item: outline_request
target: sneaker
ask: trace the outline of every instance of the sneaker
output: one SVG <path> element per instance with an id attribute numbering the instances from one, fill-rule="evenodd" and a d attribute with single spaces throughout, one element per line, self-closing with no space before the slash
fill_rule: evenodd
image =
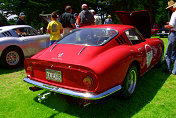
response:
<path id="1" fill-rule="evenodd" d="M 175 75 L 176 75 L 176 73 L 172 71 L 172 74 Z"/>

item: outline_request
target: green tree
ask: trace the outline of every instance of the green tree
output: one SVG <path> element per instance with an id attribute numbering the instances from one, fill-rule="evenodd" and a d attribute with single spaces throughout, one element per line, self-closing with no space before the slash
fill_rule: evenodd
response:
<path id="1" fill-rule="evenodd" d="M 8 23 L 5 17 L 1 14 L 0 15 L 0 26 L 4 26 L 9 24 Z"/>
<path id="2" fill-rule="evenodd" d="M 93 9 L 104 18 L 106 15 L 111 14 L 115 24 L 116 23 L 118 22 L 115 12 L 116 10 L 125 11 L 134 11 L 145 10 L 149 10 L 151 15 L 151 22 L 152 24 L 156 23 L 162 26 L 167 22 L 168 18 L 167 19 L 168 10 L 166 10 L 168 0 L 156 0 L 158 1 L 150 0 L 101 0 L 83 0 L 85 1 L 79 0 L 70 0 L 62 1 L 58 0 L 53 2 L 54 1 L 42 0 L 1 0 L 0 10 L 9 11 L 9 13 L 13 13 L 18 14 L 23 11 L 26 15 L 25 21 L 26 19 L 27 24 L 31 25 L 35 27 L 39 27 L 43 24 L 40 19 L 39 14 L 43 13 L 47 13 L 47 14 L 52 12 L 55 11 L 60 15 L 63 13 L 66 5 L 71 5 L 73 9 L 73 13 L 79 13 L 81 10 L 81 5 L 85 3 L 86 4 L 88 4 L 89 8 L 89 9 Z"/>

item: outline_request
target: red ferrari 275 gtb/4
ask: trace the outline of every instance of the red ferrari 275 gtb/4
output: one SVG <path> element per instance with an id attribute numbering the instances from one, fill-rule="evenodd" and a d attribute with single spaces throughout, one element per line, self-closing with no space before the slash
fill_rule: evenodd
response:
<path id="1" fill-rule="evenodd" d="M 119 90 L 120 90 L 123 95 L 127 97 L 131 96 L 134 92 L 136 85 L 137 79 L 141 76 L 151 68 L 158 63 L 162 61 L 163 52 L 164 48 L 163 41 L 157 38 L 150 38 L 151 34 L 150 20 L 148 11 L 132 12 L 122 12 L 118 11 L 120 12 L 116 12 L 121 21 L 122 21 L 123 25 L 116 24 L 102 25 L 95 25 L 82 27 L 78 29 L 73 30 L 68 34 L 54 43 L 53 45 L 30 58 L 25 59 L 24 65 L 27 75 L 24 79 L 24 81 L 32 84 L 40 88 L 43 88 L 54 92 L 68 95 L 85 99 L 93 100 L 102 98 L 107 96 Z"/>

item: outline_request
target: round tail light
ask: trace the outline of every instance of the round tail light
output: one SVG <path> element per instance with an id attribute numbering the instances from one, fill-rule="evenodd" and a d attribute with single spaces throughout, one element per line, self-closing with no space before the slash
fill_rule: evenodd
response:
<path id="1" fill-rule="evenodd" d="M 31 75 L 33 72 L 32 66 L 28 66 L 26 69 L 26 71 L 28 75 L 28 76 L 32 76 Z"/>
<path id="2" fill-rule="evenodd" d="M 90 77 L 88 76 L 83 79 L 83 83 L 86 89 L 90 89 L 92 87 L 93 83 L 93 79 Z"/>

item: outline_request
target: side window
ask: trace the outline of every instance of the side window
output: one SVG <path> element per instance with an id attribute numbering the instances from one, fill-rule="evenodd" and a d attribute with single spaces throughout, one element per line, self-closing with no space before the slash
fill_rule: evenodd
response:
<path id="1" fill-rule="evenodd" d="M 37 35 L 37 32 L 30 28 L 24 27 L 24 28 L 15 29 L 15 32 L 18 34 L 19 31 L 21 32 L 20 38 L 22 36 L 22 37 L 25 37 L 25 36 L 34 36 L 34 35 Z M 18 30 L 20 30 L 18 31 Z"/>
<path id="2" fill-rule="evenodd" d="M 26 36 L 34 36 L 38 34 L 34 31 L 34 30 L 30 28 L 26 28 Z"/>
<path id="3" fill-rule="evenodd" d="M 143 41 L 141 37 L 136 31 L 135 29 L 129 29 L 125 31 L 125 33 L 127 36 L 129 40 L 130 40 L 133 45 L 141 43 Z"/>
<path id="4" fill-rule="evenodd" d="M 25 28 L 18 28 L 16 29 L 13 30 L 18 34 L 16 35 L 20 36 L 18 37 L 25 36 Z M 20 34 L 21 31 L 21 36 Z"/>
<path id="5" fill-rule="evenodd" d="M 32 28 L 29 28 L 30 31 L 32 36 L 37 35 L 39 35 L 39 33 L 37 32 L 38 31 Z"/>

